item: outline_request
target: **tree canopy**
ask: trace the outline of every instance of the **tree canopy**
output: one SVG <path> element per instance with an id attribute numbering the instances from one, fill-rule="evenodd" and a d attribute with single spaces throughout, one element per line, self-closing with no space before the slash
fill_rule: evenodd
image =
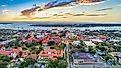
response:
<path id="1" fill-rule="evenodd" d="M 68 65 L 66 61 L 64 60 L 54 60 L 56 61 L 51 60 L 49 61 L 48 62 L 46 68 L 67 68 Z"/>

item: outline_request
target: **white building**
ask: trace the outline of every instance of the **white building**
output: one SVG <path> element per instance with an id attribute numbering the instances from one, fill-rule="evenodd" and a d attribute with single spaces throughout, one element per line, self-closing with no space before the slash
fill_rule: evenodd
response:
<path id="1" fill-rule="evenodd" d="M 72 44 L 76 46 L 80 44 L 82 42 L 78 41 L 73 41 L 73 43 Z"/>
<path id="2" fill-rule="evenodd" d="M 95 47 L 98 46 L 91 41 L 83 41 L 86 45 L 86 46 L 90 47 L 89 46 Z"/>

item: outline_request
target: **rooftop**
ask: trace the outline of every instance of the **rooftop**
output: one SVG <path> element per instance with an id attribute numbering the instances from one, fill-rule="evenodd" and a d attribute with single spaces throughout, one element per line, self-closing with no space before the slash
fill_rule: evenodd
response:
<path id="1" fill-rule="evenodd" d="M 73 53 L 74 60 L 75 59 L 93 59 L 94 61 L 94 56 L 88 53 L 84 53 L 77 52 Z"/>

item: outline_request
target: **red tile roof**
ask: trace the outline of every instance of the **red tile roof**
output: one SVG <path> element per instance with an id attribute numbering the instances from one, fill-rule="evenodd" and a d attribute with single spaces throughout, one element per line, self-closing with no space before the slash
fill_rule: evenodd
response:
<path id="1" fill-rule="evenodd" d="M 19 49 L 12 49 L 12 52 L 17 53 L 21 52 L 20 51 Z"/>
<path id="2" fill-rule="evenodd" d="M 0 50 L 0 54 L 7 55 L 9 55 L 13 52 L 11 51 L 6 51 Z"/>
<path id="3" fill-rule="evenodd" d="M 28 42 L 35 41 L 40 41 L 38 39 L 34 37 L 31 37 L 27 39 Z"/>
<path id="4" fill-rule="evenodd" d="M 36 54 L 32 54 L 27 57 L 30 58 L 31 58 L 36 60 L 37 56 Z"/>
<path id="5" fill-rule="evenodd" d="M 41 52 L 37 55 L 40 56 L 46 56 L 47 57 L 52 56 L 63 57 L 63 55 L 64 51 L 62 50 L 50 49 L 44 49 L 43 51 L 39 51 Z M 43 52 L 53 52 L 53 54 L 43 54 Z M 54 53 L 55 53 L 55 54 L 54 55 Z"/>
<path id="6" fill-rule="evenodd" d="M 20 57 L 25 57 L 29 55 L 29 51 L 25 50 L 26 51 L 22 51 L 22 56 Z"/>

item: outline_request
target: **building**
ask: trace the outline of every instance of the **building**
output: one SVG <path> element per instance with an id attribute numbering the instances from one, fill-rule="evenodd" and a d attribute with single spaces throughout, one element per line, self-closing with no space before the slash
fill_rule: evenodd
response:
<path id="1" fill-rule="evenodd" d="M 24 50 L 23 52 L 22 50 L 22 54 L 21 57 L 23 58 L 28 56 L 29 55 L 29 51 L 28 50 Z"/>
<path id="2" fill-rule="evenodd" d="M 6 55 L 10 57 L 16 58 L 19 53 L 21 50 L 21 48 L 17 48 L 17 49 L 5 50 L 0 50 L 0 54 Z"/>
<path id="3" fill-rule="evenodd" d="M 90 54 L 88 53 L 84 53 L 76 52 L 72 54 L 73 56 L 73 60 L 75 65 L 86 62 L 96 62 L 95 58 Z"/>
<path id="4" fill-rule="evenodd" d="M 92 42 L 96 44 L 102 43 L 103 41 L 99 39 L 91 39 Z"/>
<path id="5" fill-rule="evenodd" d="M 40 52 L 38 55 L 39 56 L 38 59 L 48 59 L 55 60 L 59 57 L 63 57 L 64 55 L 64 51 L 62 50 L 50 49 L 45 49 L 41 51 Z"/>
<path id="6" fill-rule="evenodd" d="M 100 61 L 96 61 L 99 60 L 93 55 L 89 53 L 84 53 L 76 52 L 72 54 L 73 60 L 73 68 L 94 68 L 95 65 L 96 67 L 99 66 L 100 67 L 101 66 L 105 66 L 105 63 Z"/>
<path id="7" fill-rule="evenodd" d="M 31 37 L 26 40 L 29 42 L 36 41 L 40 41 L 38 39 L 34 37 Z"/>
<path id="8" fill-rule="evenodd" d="M 17 40 L 15 39 L 11 39 L 9 40 L 8 40 L 0 42 L 0 45 L 4 45 L 9 44 L 7 43 Z"/>
<path id="9" fill-rule="evenodd" d="M 85 43 L 87 47 L 95 47 L 98 46 L 91 41 L 84 41 L 84 43 Z"/>
<path id="10" fill-rule="evenodd" d="M 73 41 L 72 44 L 76 46 L 80 44 L 82 42 L 78 41 Z"/>

